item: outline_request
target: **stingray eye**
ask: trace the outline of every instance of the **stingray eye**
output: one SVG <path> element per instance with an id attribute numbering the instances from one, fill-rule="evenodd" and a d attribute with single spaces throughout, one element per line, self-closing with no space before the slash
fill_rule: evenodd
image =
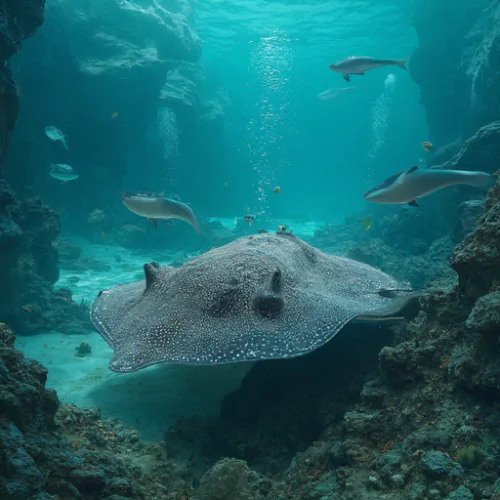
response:
<path id="1" fill-rule="evenodd" d="M 281 312 L 284 306 L 284 301 L 282 297 L 262 294 L 255 297 L 253 304 L 253 308 L 254 312 L 263 317 L 271 319 L 276 318 Z"/>

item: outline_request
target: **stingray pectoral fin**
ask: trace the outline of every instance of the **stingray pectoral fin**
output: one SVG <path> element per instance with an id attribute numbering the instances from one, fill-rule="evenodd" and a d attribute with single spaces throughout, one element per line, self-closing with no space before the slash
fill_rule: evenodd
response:
<path id="1" fill-rule="evenodd" d="M 121 325 L 123 319 L 126 314 L 142 297 L 146 287 L 146 283 L 144 279 L 142 281 L 116 286 L 109 290 L 101 291 L 92 305 L 90 309 L 90 319 L 96 329 L 112 348 L 120 339 L 115 335 Z"/>
<path id="2" fill-rule="evenodd" d="M 413 293 L 406 295 L 397 297 L 388 304 L 377 310 L 365 314 L 361 314 L 355 317 L 354 321 L 375 323 L 382 322 L 387 322 L 408 320 L 413 318 L 418 314 L 420 307 L 419 298 L 419 294 L 415 293 Z"/>

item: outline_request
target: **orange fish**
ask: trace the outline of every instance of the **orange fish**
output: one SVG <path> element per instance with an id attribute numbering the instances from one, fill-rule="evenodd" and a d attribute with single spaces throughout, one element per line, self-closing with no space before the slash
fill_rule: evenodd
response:
<path id="1" fill-rule="evenodd" d="M 111 116 L 111 118 L 112 120 L 116 118 L 118 116 L 118 112 L 114 112 Z"/>
<path id="2" fill-rule="evenodd" d="M 249 223 L 249 226 L 251 226 L 253 222 L 254 220 L 255 222 L 255 216 L 251 215 L 246 215 L 248 216 L 243 217 L 243 221 L 244 220 Z"/>
<path id="3" fill-rule="evenodd" d="M 434 148 L 434 146 L 429 142 L 425 141 L 421 143 L 421 144 L 424 150 L 428 152 L 432 151 Z"/>
<path id="4" fill-rule="evenodd" d="M 281 189 L 278 185 L 277 188 L 276 186 L 273 190 L 274 193 L 279 193 Z"/>

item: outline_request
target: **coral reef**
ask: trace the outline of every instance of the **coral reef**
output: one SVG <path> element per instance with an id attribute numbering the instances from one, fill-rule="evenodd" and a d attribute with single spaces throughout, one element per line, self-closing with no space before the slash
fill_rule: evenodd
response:
<path id="1" fill-rule="evenodd" d="M 182 491 L 187 491 L 188 487 L 182 479 L 182 471 L 177 471 L 175 464 L 167 460 L 161 446 L 141 442 L 136 432 L 126 428 L 116 420 L 101 421 L 98 410 L 80 410 L 72 406 L 61 406 L 55 393 L 45 388 L 47 370 L 37 362 L 25 359 L 23 355 L 14 350 L 14 337 L 6 325 L 0 324 L 0 496 L 2 500 L 55 499 L 73 500 L 120 499 L 158 499 L 178 500 Z"/>

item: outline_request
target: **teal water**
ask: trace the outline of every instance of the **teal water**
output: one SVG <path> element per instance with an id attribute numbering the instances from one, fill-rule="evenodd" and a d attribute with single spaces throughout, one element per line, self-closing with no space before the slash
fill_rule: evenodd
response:
<path id="1" fill-rule="evenodd" d="M 408 58 L 418 42 L 411 22 L 413 1 L 284 1 L 222 1 L 198 3 L 195 26 L 203 42 L 202 61 L 213 81 L 221 87 L 227 100 L 226 113 L 227 180 L 232 189 L 226 194 L 228 207 L 241 205 L 238 200 L 244 199 L 251 210 L 264 210 L 332 222 L 366 206 L 361 194 L 373 183 L 418 162 L 424 154 L 419 143 L 427 137 L 424 112 L 419 103 L 419 90 L 407 73 L 393 66 L 366 73 L 365 77 L 353 77 L 350 85 L 327 67 L 349 55 L 369 55 L 380 58 L 397 59 Z M 330 101 L 319 100 L 316 95 L 330 88 L 343 88 L 356 85 L 355 90 Z M 279 197 L 272 195 L 271 190 L 276 184 L 283 188 Z"/>
<path id="2" fill-rule="evenodd" d="M 190 204 L 201 219 L 208 223 L 218 222 L 232 240 L 248 231 L 237 224 L 246 213 L 260 218 L 253 228 L 274 231 L 278 224 L 286 224 L 299 238 L 312 239 L 316 230 L 362 211 L 378 214 L 393 208 L 368 206 L 362 197 L 367 188 L 398 171 L 423 161 L 422 141 L 428 140 L 424 112 L 419 102 L 419 89 L 406 72 L 397 67 L 381 68 L 353 78 L 349 85 L 328 66 L 353 54 L 385 59 L 410 59 L 417 42 L 412 23 L 413 1 L 239 1 L 118 2 L 47 0 L 46 22 L 24 48 L 14 63 L 23 105 L 13 141 L 10 180 L 22 198 L 38 194 L 61 214 L 61 234 L 79 243 L 85 256 L 108 264 L 109 271 L 63 271 L 55 287 L 70 288 L 76 301 L 92 302 L 100 290 L 142 278 L 142 264 L 155 259 L 164 264 L 183 261 L 223 242 L 216 240 L 204 244 L 182 223 L 156 230 L 145 220 L 129 212 L 120 202 L 119 191 L 161 190 Z M 151 437 L 182 415 L 217 413 L 222 397 L 237 387 L 248 367 L 229 368 L 153 367 L 132 375 L 112 374 L 107 367 L 112 351 L 93 329 L 71 335 L 52 330 L 17 340 L 21 350 L 49 366 L 49 386 L 55 388 L 63 402 L 100 407 L 104 416 L 118 416 Z M 211 136 L 182 107 L 172 111 L 161 99 L 164 74 L 156 75 L 155 65 L 163 64 L 146 20 L 154 6 L 162 5 L 188 21 L 201 43 L 201 59 L 171 64 L 193 81 L 172 80 L 181 88 L 180 98 L 189 101 L 194 91 L 206 105 L 207 115 L 219 113 L 224 118 L 222 134 Z M 63 185 L 46 174 L 49 162 L 69 163 L 79 172 L 79 179 Z M 68 136 L 69 152 L 44 137 L 43 128 L 50 123 L 59 126 Z M 123 5 L 145 10 L 138 23 L 120 15 Z M 91 344 L 93 356 L 75 359 L 74 350 L 81 341 Z M 322 92 L 356 87 L 329 100 L 317 98 Z M 136 231 L 136 239 L 124 241 L 120 234 L 124 227 Z M 95 209 L 103 213 L 103 221 L 91 222 Z"/>

